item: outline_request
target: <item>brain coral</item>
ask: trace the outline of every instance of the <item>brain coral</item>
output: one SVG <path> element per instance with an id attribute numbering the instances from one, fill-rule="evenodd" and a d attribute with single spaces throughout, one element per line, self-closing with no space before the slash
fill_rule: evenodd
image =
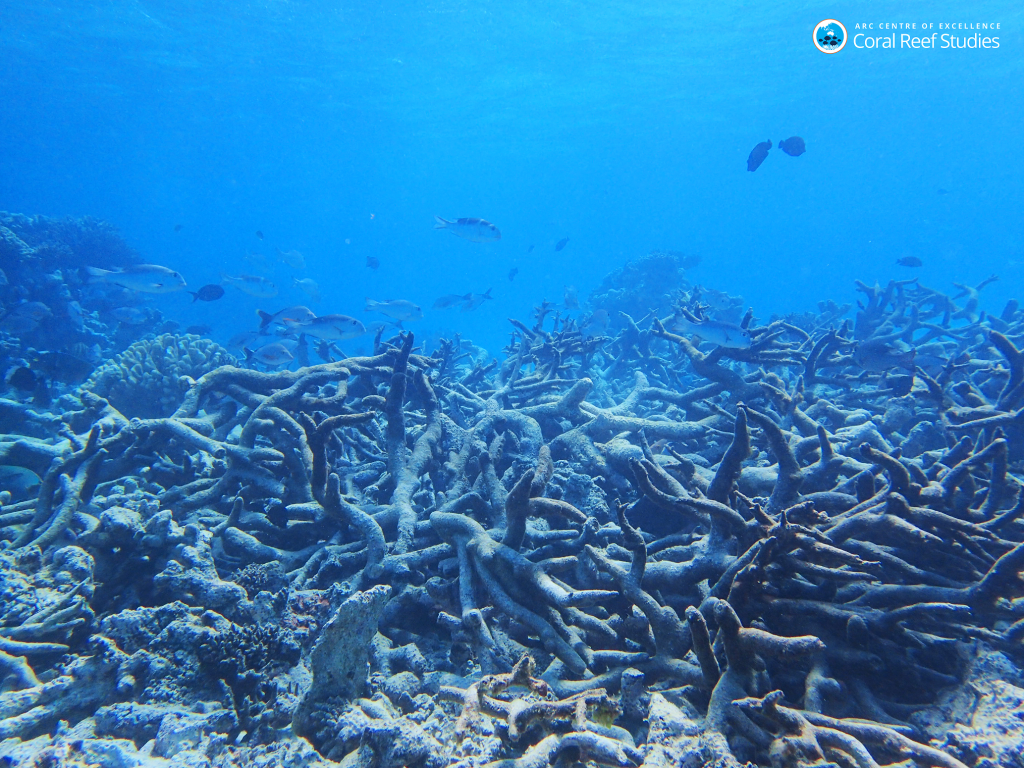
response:
<path id="1" fill-rule="evenodd" d="M 81 388 L 105 398 L 126 417 L 154 418 L 170 416 L 182 401 L 184 393 L 178 379 L 183 376 L 196 378 L 222 365 L 234 365 L 238 361 L 216 342 L 193 335 L 164 334 L 158 337 L 140 340 L 132 344 L 115 358 L 101 365 Z"/>

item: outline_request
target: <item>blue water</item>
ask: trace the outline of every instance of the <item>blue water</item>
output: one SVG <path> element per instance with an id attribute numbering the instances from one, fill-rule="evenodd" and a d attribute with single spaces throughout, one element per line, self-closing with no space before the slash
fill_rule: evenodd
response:
<path id="1" fill-rule="evenodd" d="M 210 323 L 221 339 L 253 325 L 256 311 L 307 302 L 290 277 L 313 277 L 324 292 L 316 313 L 343 312 L 365 319 L 363 297 L 411 299 L 426 308 L 425 319 L 409 326 L 427 336 L 459 330 L 496 352 L 507 340 L 507 317 L 525 318 L 542 298 L 560 302 L 567 284 L 585 298 L 605 273 L 657 247 L 702 255 L 690 279 L 743 296 L 760 316 L 812 307 L 818 299 L 854 300 L 853 279 L 875 282 L 908 275 L 894 260 L 908 254 L 923 259 L 922 282 L 943 290 L 999 273 L 1002 281 L 985 289 L 983 306 L 998 311 L 1024 276 L 1023 130 L 1024 6 L 1016 2 L 694 4 L 677 2 L 203 2 L 5 2 L 0 13 L 0 209 L 27 213 L 93 215 L 116 224 L 147 261 L 180 269 L 192 288 L 253 269 L 242 260 L 248 251 L 300 250 L 308 263 L 303 273 L 275 261 L 269 276 L 283 288 L 277 300 L 257 300 L 232 290 L 219 304 L 193 306 L 187 293 L 150 297 L 149 302 L 183 324 Z M 846 50 L 825 56 L 810 43 L 813 25 L 827 17 L 854 22 L 1000 22 L 999 50 Z M 502 229 L 501 242 L 477 245 L 433 229 L 433 215 L 486 218 Z M 755 174 L 745 170 L 754 143 L 803 136 L 808 153 L 793 159 L 774 149 Z M 470 313 L 429 309 L 439 295 L 492 289 L 495 300 Z M 381 260 L 376 273 L 364 265 L 369 255 Z M 552 245 L 568 235 L 570 245 L 556 253 Z"/>

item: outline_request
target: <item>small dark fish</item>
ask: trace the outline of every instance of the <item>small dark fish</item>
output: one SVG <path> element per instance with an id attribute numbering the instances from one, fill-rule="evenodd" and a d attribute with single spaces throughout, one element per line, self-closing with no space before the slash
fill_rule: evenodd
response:
<path id="1" fill-rule="evenodd" d="M 901 266 L 917 268 L 923 266 L 923 261 L 919 258 L 910 256 L 898 259 L 896 263 Z"/>
<path id="2" fill-rule="evenodd" d="M 53 379 L 67 383 L 76 383 L 85 380 L 93 370 L 95 366 L 88 361 L 74 355 L 64 352 L 55 351 L 38 353 L 32 363 L 35 368 L 45 373 Z"/>
<path id="3" fill-rule="evenodd" d="M 262 231 L 258 230 L 255 233 L 258 239 L 263 240 L 264 238 Z"/>
<path id="4" fill-rule="evenodd" d="M 943 188 L 939 188 L 937 191 L 937 194 L 942 195 L 948 194 L 947 190 Z"/>
<path id="5" fill-rule="evenodd" d="M 186 328 L 186 332 L 189 334 L 198 335 L 209 335 L 212 331 L 212 327 L 208 325 L 203 324 L 201 325 L 193 325 Z"/>
<path id="6" fill-rule="evenodd" d="M 794 136 L 779 142 L 778 147 L 788 155 L 796 157 L 802 154 L 806 151 L 806 146 L 804 140 L 800 137 Z"/>
<path id="7" fill-rule="evenodd" d="M 183 228 L 183 224 L 177 224 L 173 227 L 175 232 L 180 232 Z"/>
<path id="8" fill-rule="evenodd" d="M 35 390 L 38 376 L 27 367 L 22 366 L 15 369 L 7 378 L 7 384 L 13 388 L 25 392 L 30 392 Z"/>
<path id="9" fill-rule="evenodd" d="M 380 262 L 378 258 L 374 256 L 368 256 L 366 260 L 366 266 L 372 270 L 376 270 L 380 267 Z"/>
<path id="10" fill-rule="evenodd" d="M 193 297 L 193 303 L 199 300 L 208 302 L 217 300 L 221 298 L 225 295 L 225 291 L 222 286 L 214 284 L 209 284 L 202 287 L 196 292 L 188 291 Z"/>
<path id="11" fill-rule="evenodd" d="M 756 145 L 751 151 L 748 157 L 747 164 L 747 170 L 750 172 L 756 171 L 757 169 L 766 158 L 770 149 L 772 148 L 772 142 L 769 139 Z"/>
<path id="12" fill-rule="evenodd" d="M 510 282 L 513 281 L 519 272 L 518 267 L 513 267 L 508 274 L 508 278 Z M 531 248 L 532 250 L 532 245 Z"/>
<path id="13" fill-rule="evenodd" d="M 527 254 L 528 254 L 534 251 L 535 245 L 531 244 L 528 249 Z"/>
<path id="14" fill-rule="evenodd" d="M 569 237 L 565 237 L 557 242 L 554 247 L 554 250 L 557 252 L 563 250 L 569 241 Z"/>

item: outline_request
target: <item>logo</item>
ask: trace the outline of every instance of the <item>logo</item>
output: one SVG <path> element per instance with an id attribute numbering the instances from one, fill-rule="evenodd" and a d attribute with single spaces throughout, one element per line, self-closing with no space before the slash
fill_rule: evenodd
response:
<path id="1" fill-rule="evenodd" d="M 847 30 L 841 22 L 833 19 L 827 19 L 820 22 L 813 31 L 813 37 L 814 43 L 818 50 L 827 54 L 833 54 L 842 50 L 847 42 Z"/>

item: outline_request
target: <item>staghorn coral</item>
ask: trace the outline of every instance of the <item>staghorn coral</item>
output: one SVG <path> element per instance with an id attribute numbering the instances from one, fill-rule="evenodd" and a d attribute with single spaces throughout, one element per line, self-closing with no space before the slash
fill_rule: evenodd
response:
<path id="1" fill-rule="evenodd" d="M 82 390 L 103 397 L 128 418 L 156 418 L 170 416 L 182 402 L 184 393 L 178 381 L 183 377 L 198 378 L 222 365 L 235 365 L 235 358 L 213 341 L 190 335 L 164 334 L 152 339 L 143 339 L 132 344 L 114 359 L 100 366 L 82 386 Z"/>
<path id="2" fill-rule="evenodd" d="M 991 732 L 981 724 L 931 731 L 924 717 L 948 691 L 972 695 L 961 683 L 971 654 L 994 649 L 1019 666 L 1024 632 L 1024 428 L 1021 421 L 1024 315 L 1012 306 L 997 319 L 957 309 L 952 299 L 912 282 L 861 288 L 868 297 L 855 326 L 832 327 L 835 309 L 759 323 L 748 313 L 751 349 L 722 349 L 665 330 L 668 318 L 628 324 L 612 338 L 587 338 L 573 321 L 540 306 L 531 325 L 517 320 L 504 362 L 461 366 L 444 347 L 432 358 L 418 353 L 411 334 L 376 340 L 374 354 L 290 371 L 264 372 L 222 366 L 191 380 L 174 414 L 133 421 L 88 393 L 57 440 L 24 436 L 0 445 L 8 460 L 33 467 L 42 479 L 36 499 L 3 507 L 3 534 L 22 579 L 99 581 L 81 599 L 98 618 L 49 637 L 79 659 L 102 637 L 120 649 L 100 694 L 63 713 L 74 728 L 114 717 L 99 709 L 117 703 L 223 709 L 214 729 L 176 713 L 166 728 L 217 754 L 221 727 L 244 749 L 287 742 L 280 726 L 291 714 L 323 754 L 351 765 L 544 766 L 578 759 L 603 764 L 827 765 L 982 766 Z M 864 367 L 857 344 L 889 339 L 930 351 L 913 375 Z M 243 639 L 258 646 L 270 627 L 285 628 L 299 645 L 280 670 L 262 666 L 265 653 L 200 655 Z M 4 670 L 25 691 L 59 670 L 59 661 L 7 649 Z M 993 685 L 978 713 L 1017 695 Z M 152 733 L 158 713 L 139 709 L 140 734 Z M 245 688 L 238 680 L 269 676 L 277 688 Z"/>

